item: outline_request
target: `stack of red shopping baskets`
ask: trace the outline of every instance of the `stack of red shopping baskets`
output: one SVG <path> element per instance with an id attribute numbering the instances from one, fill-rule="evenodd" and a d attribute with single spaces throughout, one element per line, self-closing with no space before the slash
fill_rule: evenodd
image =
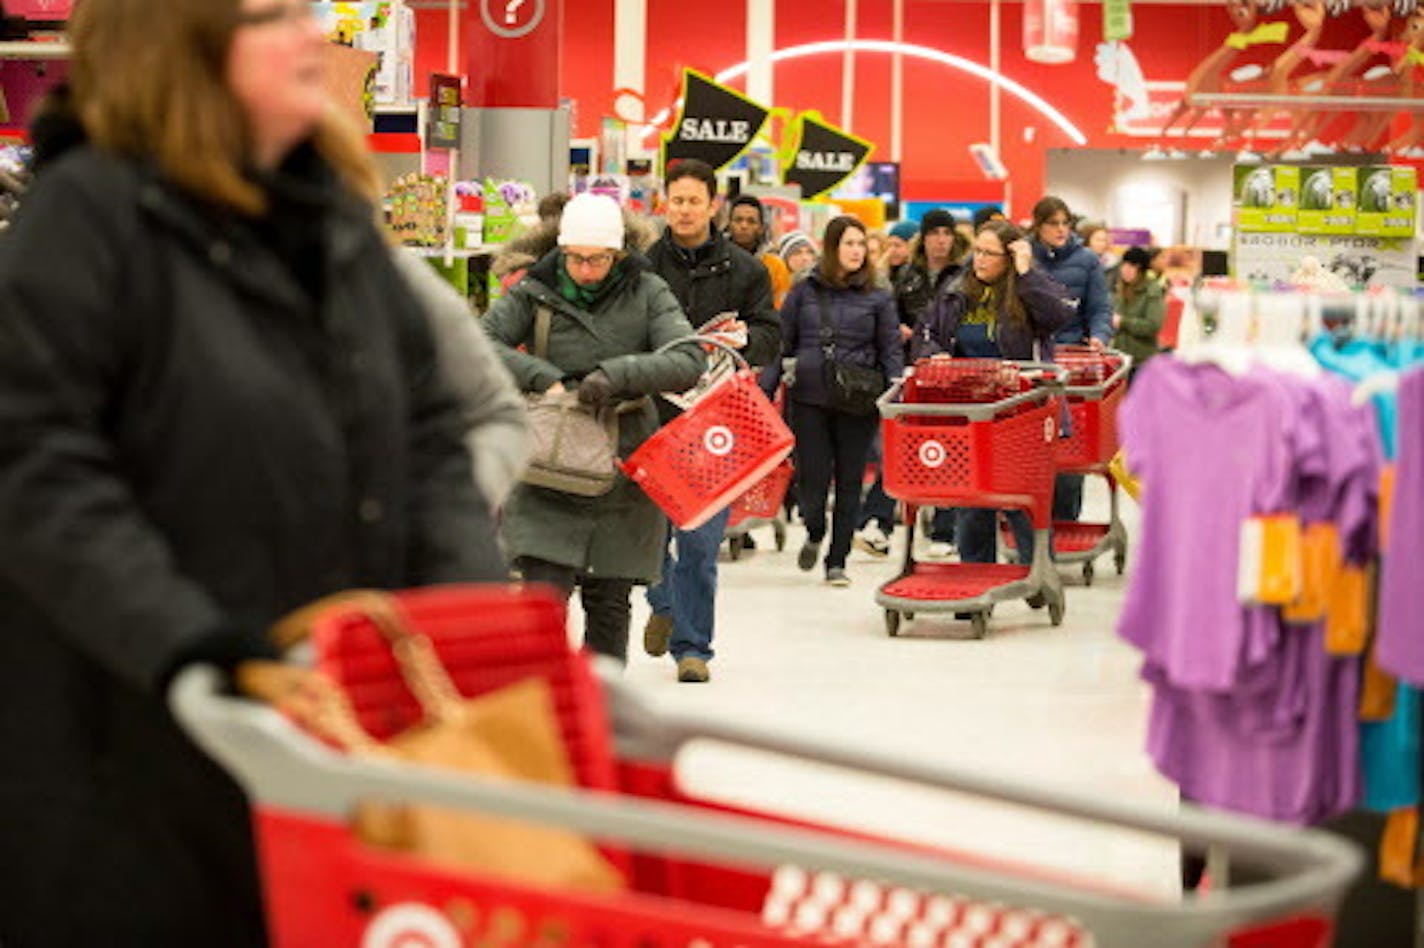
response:
<path id="1" fill-rule="evenodd" d="M 791 452 L 795 439 L 776 407 L 760 390 L 755 373 L 745 370 L 735 373 L 703 395 L 691 408 L 659 430 L 621 464 L 624 474 L 641 487 L 679 529 L 695 529 L 774 470 Z"/>

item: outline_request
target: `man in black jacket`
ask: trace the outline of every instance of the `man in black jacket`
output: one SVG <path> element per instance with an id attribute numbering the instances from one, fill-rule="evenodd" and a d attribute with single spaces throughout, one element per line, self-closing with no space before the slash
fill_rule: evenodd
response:
<path id="1" fill-rule="evenodd" d="M 711 226 L 719 204 L 715 171 L 704 162 L 687 158 L 673 165 L 667 176 L 667 230 L 647 252 L 654 272 L 667 281 L 695 329 L 724 314 L 728 317 L 717 332 L 738 347 L 752 366 L 764 366 L 780 356 L 780 322 L 773 308 L 769 277 L 763 265 Z M 710 678 L 707 663 L 712 657 L 718 553 L 730 513 L 725 509 L 702 526 L 692 531 L 675 531 L 677 557 L 665 557 L 662 581 L 647 593 L 653 613 L 644 631 L 645 651 L 657 657 L 671 649 L 681 682 L 705 682 Z M 664 402 L 659 404 L 666 418 L 674 416 L 676 409 Z"/>

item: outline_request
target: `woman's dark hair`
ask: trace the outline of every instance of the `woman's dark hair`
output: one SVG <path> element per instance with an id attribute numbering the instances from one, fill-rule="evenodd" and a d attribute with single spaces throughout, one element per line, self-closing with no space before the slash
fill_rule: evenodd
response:
<path id="1" fill-rule="evenodd" d="M 1071 225 L 1073 221 L 1073 216 L 1067 204 L 1060 197 L 1049 195 L 1040 199 L 1033 208 L 1031 229 L 1033 234 L 1037 235 L 1040 229 L 1051 217 L 1060 212 L 1068 219 Z"/>
<path id="2" fill-rule="evenodd" d="M 992 289 L 996 295 L 1000 319 L 1006 318 L 1013 324 L 1021 327 L 1027 325 L 1028 317 L 1017 291 L 1018 272 L 1013 263 L 1009 245 L 1016 241 L 1026 238 L 1024 232 L 1011 222 L 1002 219 L 987 221 L 979 227 L 977 234 L 992 233 L 999 239 L 1003 253 L 1009 254 L 1003 274 L 991 285 L 980 281 L 975 273 L 972 262 L 966 267 L 960 280 L 960 289 L 974 307 L 982 298 L 986 289 Z"/>
<path id="3" fill-rule="evenodd" d="M 822 257 L 819 265 L 821 278 L 828 285 L 862 291 L 868 290 L 873 286 L 874 269 L 868 251 L 859 268 L 851 273 L 843 272 L 839 257 L 839 247 L 846 231 L 853 228 L 859 231 L 863 238 L 868 236 L 868 228 L 858 219 L 847 214 L 835 218 L 828 224 L 823 237 Z"/>

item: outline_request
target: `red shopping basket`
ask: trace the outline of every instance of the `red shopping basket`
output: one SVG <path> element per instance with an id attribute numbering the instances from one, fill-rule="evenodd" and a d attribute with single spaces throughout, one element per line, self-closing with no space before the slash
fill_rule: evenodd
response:
<path id="1" fill-rule="evenodd" d="M 918 361 L 905 387 L 904 402 L 955 404 L 980 404 L 998 401 L 1031 388 L 1033 383 L 1023 376 L 1017 363 L 993 359 L 953 359 L 941 356 Z"/>
<path id="2" fill-rule="evenodd" d="M 790 460 L 786 459 L 732 503 L 729 526 L 734 527 L 748 520 L 773 520 L 779 513 L 794 475 L 794 468 Z"/>
<path id="3" fill-rule="evenodd" d="M 776 468 L 791 452 L 795 439 L 773 403 L 761 392 L 755 373 L 742 369 L 709 391 L 682 415 L 668 423 L 621 463 L 622 471 L 658 505 L 679 529 L 695 529 Z"/>

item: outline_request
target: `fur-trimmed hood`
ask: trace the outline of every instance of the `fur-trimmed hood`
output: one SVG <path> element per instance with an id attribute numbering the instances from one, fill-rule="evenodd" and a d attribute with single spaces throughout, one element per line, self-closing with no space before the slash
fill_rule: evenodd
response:
<path id="1" fill-rule="evenodd" d="M 496 278 L 502 279 L 518 271 L 527 269 L 556 249 L 559 226 L 557 222 L 549 221 L 541 224 L 508 243 L 502 251 L 496 256 L 491 269 Z M 624 209 L 623 213 L 625 228 L 625 248 L 642 253 L 655 242 L 659 235 L 651 219 Z"/>

